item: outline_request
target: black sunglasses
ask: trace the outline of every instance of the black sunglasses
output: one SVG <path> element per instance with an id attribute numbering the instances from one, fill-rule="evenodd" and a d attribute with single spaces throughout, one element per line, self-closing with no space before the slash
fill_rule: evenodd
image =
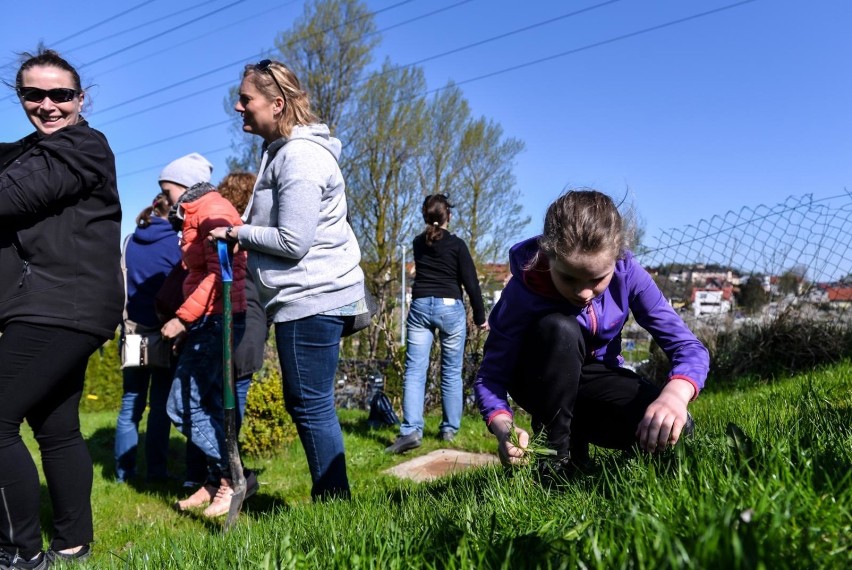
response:
<path id="1" fill-rule="evenodd" d="M 270 68 L 273 60 L 265 59 L 254 65 L 254 68 L 259 71 L 268 73 L 275 83 L 281 93 L 286 102 L 287 98 L 283 89 Z"/>
<path id="2" fill-rule="evenodd" d="M 22 87 L 18 89 L 18 95 L 27 102 L 40 103 L 47 97 L 51 99 L 54 103 L 64 103 L 73 100 L 80 92 L 74 89 L 66 88 L 57 88 L 46 90 L 35 87 Z"/>

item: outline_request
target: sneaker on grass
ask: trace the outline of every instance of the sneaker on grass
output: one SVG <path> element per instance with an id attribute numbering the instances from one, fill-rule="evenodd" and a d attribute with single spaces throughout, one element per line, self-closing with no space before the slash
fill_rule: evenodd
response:
<path id="1" fill-rule="evenodd" d="M 422 438 L 418 432 L 413 432 L 406 435 L 402 435 L 397 438 L 392 445 L 388 446 L 385 450 L 386 453 L 399 454 L 404 452 L 421 446 Z"/>

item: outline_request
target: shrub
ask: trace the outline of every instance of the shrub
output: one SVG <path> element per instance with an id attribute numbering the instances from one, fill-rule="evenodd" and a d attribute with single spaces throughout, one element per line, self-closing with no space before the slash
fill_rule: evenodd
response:
<path id="1" fill-rule="evenodd" d="M 267 361 L 262 371 L 257 373 L 247 395 L 245 419 L 241 432 L 241 449 L 247 455 L 257 457 L 267 457 L 277 454 L 283 446 L 293 442 L 297 436 L 296 428 L 284 405 L 281 374 L 278 368 Z"/>
<path id="2" fill-rule="evenodd" d="M 848 317 L 820 311 L 790 307 L 774 319 L 732 321 L 723 329 L 700 327 L 695 330 L 696 334 L 710 352 L 710 372 L 709 385 L 729 384 L 739 377 L 767 380 L 804 371 L 852 357 L 852 324 Z M 648 361 L 642 364 L 638 372 L 645 377 L 661 385 L 666 380 L 671 368 L 668 358 L 656 344 L 652 342 Z"/>
<path id="3" fill-rule="evenodd" d="M 727 382 L 739 376 L 755 376 L 766 379 L 813 369 L 818 366 L 839 361 L 852 356 L 852 323 L 842 317 L 811 311 L 790 308 L 772 320 L 747 322 L 739 327 L 721 331 L 709 345 L 711 352 L 711 374 L 715 382 Z"/>
<path id="4" fill-rule="evenodd" d="M 108 341 L 96 351 L 90 358 L 87 366 L 83 396 L 81 400 L 80 410 L 86 412 L 119 410 L 123 393 L 123 378 L 120 365 L 119 350 L 119 335 Z"/>

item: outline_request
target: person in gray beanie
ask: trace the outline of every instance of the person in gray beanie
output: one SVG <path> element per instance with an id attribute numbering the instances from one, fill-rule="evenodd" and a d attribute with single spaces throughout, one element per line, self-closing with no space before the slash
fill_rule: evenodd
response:
<path id="1" fill-rule="evenodd" d="M 185 189 L 202 182 L 210 182 L 213 166 L 207 159 L 200 154 L 194 152 L 179 158 L 171 162 L 161 171 L 159 178 L 160 186 L 164 182 L 177 184 Z"/>

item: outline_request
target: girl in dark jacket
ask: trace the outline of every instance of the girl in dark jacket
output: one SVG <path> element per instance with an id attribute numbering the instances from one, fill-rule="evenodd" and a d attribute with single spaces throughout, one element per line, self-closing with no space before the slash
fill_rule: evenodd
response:
<path id="1" fill-rule="evenodd" d="M 460 427 L 463 408 L 463 385 L 462 378 L 463 354 L 467 330 L 467 315 L 462 300 L 462 287 L 466 292 L 471 303 L 474 324 L 487 331 L 484 306 L 473 260 L 465 242 L 447 231 L 452 206 L 444 194 L 426 196 L 422 208 L 422 214 L 427 229 L 414 239 L 413 247 L 416 275 L 412 290 L 412 300 L 407 319 L 406 357 L 403 384 L 403 418 L 399 436 L 386 452 L 399 453 L 421 446 L 424 424 L 424 398 L 431 347 L 437 330 L 441 346 L 441 399 L 443 415 L 439 430 L 439 438 L 446 442 L 452 441 Z"/>
<path id="2" fill-rule="evenodd" d="M 26 54 L 14 86 L 24 111 L 37 131 L 14 143 L 0 145 L 0 367 L 0 521 L 0 568 L 46 568 L 51 559 L 82 558 L 88 554 L 93 532 L 91 503 L 92 461 L 79 429 L 78 409 L 88 357 L 108 339 L 112 338 L 121 318 L 123 298 L 120 267 L 120 207 L 116 184 L 114 156 L 103 134 L 89 127 L 80 114 L 85 95 L 77 71 L 54 51 L 41 50 L 35 55 Z M 53 505 L 53 538 L 48 552 L 43 552 L 39 512 L 40 485 L 36 466 L 19 433 L 24 419 L 31 426 L 40 449 L 44 471 Z"/>
<path id="3" fill-rule="evenodd" d="M 146 407 L 150 404 L 147 422 L 145 447 L 148 481 L 167 480 L 167 456 L 171 422 L 166 411 L 166 404 L 174 372 L 173 367 L 135 366 L 123 368 L 123 388 L 122 405 L 117 418 L 115 442 L 116 477 L 118 482 L 125 482 L 136 475 L 137 448 L 139 437 L 138 427 Z M 161 324 L 155 309 L 155 297 L 170 271 L 182 261 L 178 235 L 167 219 L 171 204 L 167 195 L 161 192 L 154 199 L 152 205 L 144 209 L 137 218 L 137 230 L 127 239 L 124 253 L 127 295 L 124 332 L 158 332 Z"/>

